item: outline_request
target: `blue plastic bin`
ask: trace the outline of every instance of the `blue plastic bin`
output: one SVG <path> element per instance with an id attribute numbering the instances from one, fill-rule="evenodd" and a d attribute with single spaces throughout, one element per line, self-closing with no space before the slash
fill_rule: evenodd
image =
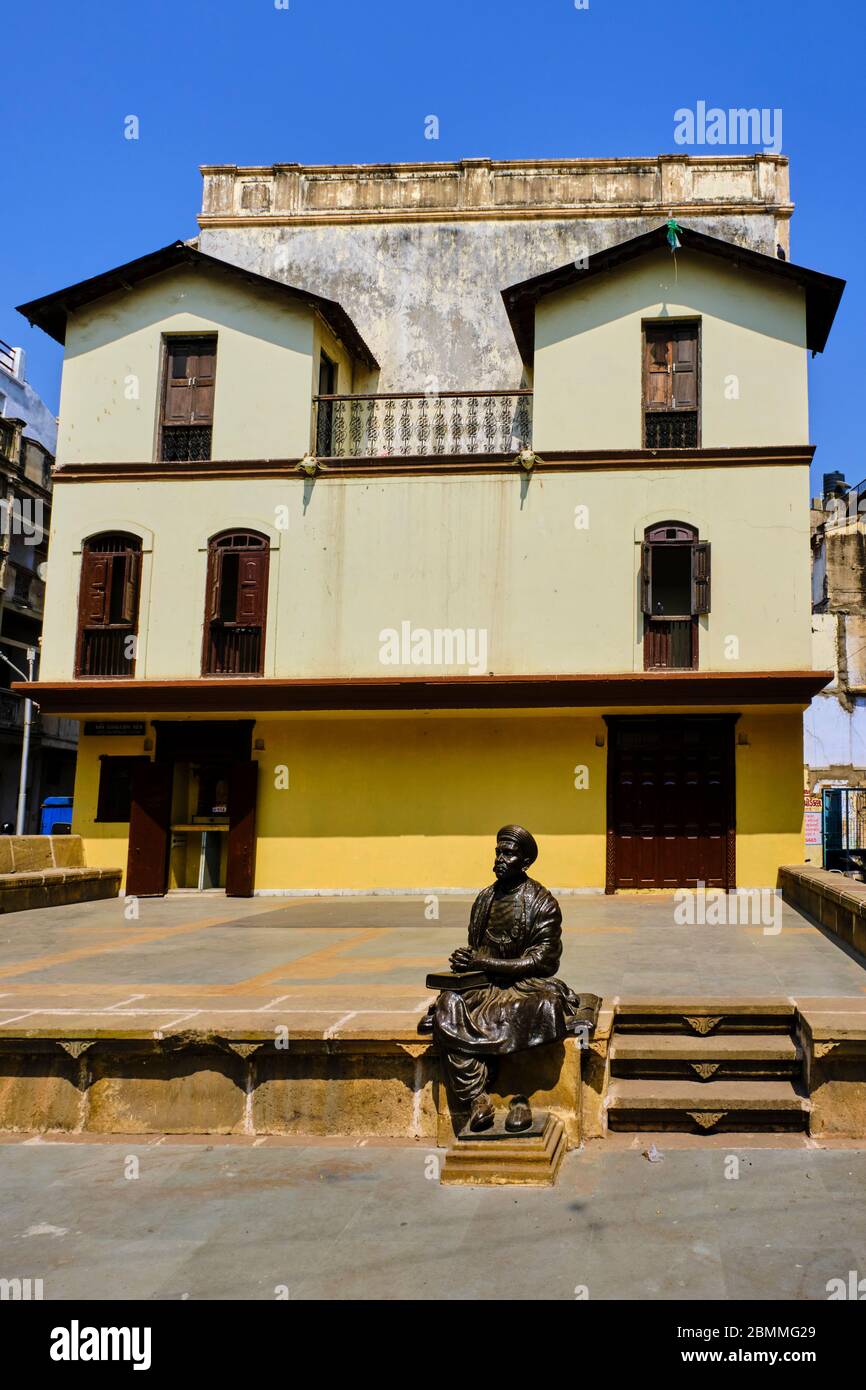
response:
<path id="1" fill-rule="evenodd" d="M 69 796 L 56 796 L 46 798 L 41 807 L 40 833 L 48 835 L 70 833 L 71 828 L 73 799 Z"/>

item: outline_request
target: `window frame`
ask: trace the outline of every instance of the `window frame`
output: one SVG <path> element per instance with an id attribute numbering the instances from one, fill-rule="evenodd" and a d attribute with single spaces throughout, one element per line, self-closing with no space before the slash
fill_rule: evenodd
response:
<path id="1" fill-rule="evenodd" d="M 641 565 L 639 577 L 639 591 L 640 609 L 643 620 L 643 670 L 699 670 L 699 618 L 709 614 L 711 597 L 711 543 L 700 539 L 699 528 L 688 522 L 670 520 L 656 523 L 645 528 L 641 548 Z M 686 614 L 653 614 L 652 609 L 652 549 L 675 546 L 690 552 L 690 612 Z M 673 643 L 674 623 L 682 629 L 689 625 L 689 664 L 685 666 L 655 662 L 652 657 L 667 640 L 669 652 Z M 662 534 L 671 531 L 679 533 L 673 536 Z"/>
<path id="2" fill-rule="evenodd" d="M 79 680 L 118 679 L 134 679 L 137 659 L 137 651 L 127 664 L 129 669 L 113 673 L 83 671 L 87 632 L 120 632 L 138 639 L 141 602 L 143 546 L 141 538 L 130 532 L 109 530 L 93 533 L 82 542 L 78 595 L 74 677 Z M 134 600 L 130 607 L 134 610 L 130 618 L 112 621 L 110 616 L 115 566 L 111 564 L 111 581 L 105 585 L 104 621 L 96 622 L 89 618 L 87 610 L 88 582 L 93 565 L 92 558 L 100 554 L 115 559 L 120 556 L 126 556 L 126 571 L 122 582 L 124 586 L 131 583 L 134 593 Z M 123 540 L 125 545 L 102 551 L 93 549 L 94 543 L 112 538 Z"/>
<path id="3" fill-rule="evenodd" d="M 647 441 L 647 416 L 663 414 L 683 415 L 694 414 L 696 422 L 696 445 L 663 447 L 702 448 L 702 315 L 658 319 L 643 318 L 641 325 L 641 447 L 655 450 L 663 446 L 649 445 Z M 674 406 L 652 409 L 648 408 L 648 335 L 654 331 L 668 329 L 672 336 L 678 329 L 695 328 L 695 405 L 682 407 Z"/>
<path id="4" fill-rule="evenodd" d="M 213 457 L 213 435 L 216 401 L 216 390 L 219 355 L 219 332 L 215 330 L 166 333 L 161 334 L 159 366 L 159 389 L 157 393 L 156 413 L 155 448 L 154 461 L 158 463 L 183 463 L 185 460 L 170 460 L 165 457 L 165 429 L 194 429 L 208 428 L 210 432 L 210 446 L 208 452 L 208 461 Z M 173 425 L 165 421 L 169 383 L 169 370 L 172 346 L 179 343 L 207 342 L 213 341 L 213 397 L 209 422 L 193 423 L 185 425 Z"/>
<path id="5" fill-rule="evenodd" d="M 257 678 L 263 676 L 268 610 L 271 540 L 266 534 L 249 527 L 235 527 L 222 530 L 208 539 L 207 550 L 201 671 L 204 677 Z M 245 552 L 261 555 L 260 619 L 258 623 L 245 622 L 237 618 L 225 619 L 213 615 L 222 608 L 222 556 L 229 552 L 239 555 L 238 568 L 240 572 L 240 558 Z M 230 672 L 212 669 L 211 657 L 214 628 L 227 632 L 255 627 L 259 628 L 258 669 L 254 671 Z M 254 545 L 233 546 L 229 543 L 243 538 L 258 542 Z M 241 585 L 239 574 L 238 591 L 238 604 L 240 600 Z"/>

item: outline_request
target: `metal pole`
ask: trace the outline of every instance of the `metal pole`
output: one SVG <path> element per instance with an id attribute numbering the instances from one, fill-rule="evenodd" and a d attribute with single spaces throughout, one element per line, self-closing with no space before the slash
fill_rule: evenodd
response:
<path id="1" fill-rule="evenodd" d="M 27 810 L 27 788 L 32 712 L 32 700 L 27 696 L 24 703 L 24 723 L 16 821 L 16 835 L 24 834 Z M 28 677 L 29 682 L 33 683 L 34 666 L 36 649 L 32 647 L 27 647 Z"/>

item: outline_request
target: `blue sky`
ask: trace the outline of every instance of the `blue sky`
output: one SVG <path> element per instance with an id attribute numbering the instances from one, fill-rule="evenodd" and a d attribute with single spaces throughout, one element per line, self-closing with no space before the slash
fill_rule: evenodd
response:
<path id="1" fill-rule="evenodd" d="M 0 91 L 0 140 L 6 197 L 0 273 L 0 337 L 26 347 L 29 379 L 56 408 L 62 350 L 14 313 L 14 305 L 196 232 L 201 163 L 364 162 L 428 159 L 648 155 L 674 151 L 674 111 L 704 100 L 708 106 L 782 108 L 782 152 L 790 156 L 793 199 L 792 259 L 850 281 L 827 351 L 811 364 L 812 438 L 819 445 L 815 474 L 840 467 L 852 482 L 866 475 L 861 419 L 866 351 L 864 120 L 864 13 L 857 0 L 700 1 L 590 0 L 587 10 L 563 0 L 287 0 L 179 0 L 45 1 L 7 9 L 0 29 L 6 59 Z M 124 118 L 133 113 L 141 121 L 138 141 L 124 139 Z M 431 113 L 439 118 L 439 141 L 424 139 L 424 120 Z"/>

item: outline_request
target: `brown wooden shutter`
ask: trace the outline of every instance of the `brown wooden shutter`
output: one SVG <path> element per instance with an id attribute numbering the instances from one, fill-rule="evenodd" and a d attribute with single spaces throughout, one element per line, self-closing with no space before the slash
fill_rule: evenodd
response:
<path id="1" fill-rule="evenodd" d="M 244 625 L 263 625 L 265 620 L 267 581 L 268 550 L 239 552 L 238 596 L 237 605 L 237 622 Z"/>
<path id="2" fill-rule="evenodd" d="M 216 353 L 216 341 L 201 345 L 200 350 L 194 359 L 194 383 L 192 395 L 192 421 L 197 424 L 212 424 L 213 417 Z"/>
<path id="3" fill-rule="evenodd" d="M 710 613 L 710 544 L 706 542 L 695 542 L 691 549 L 691 562 L 692 566 L 691 589 L 692 615 L 698 615 Z"/>
<path id="4" fill-rule="evenodd" d="M 216 338 L 197 340 L 169 340 L 166 349 L 166 370 L 163 423 L 167 425 L 206 424 L 212 422 L 213 410 L 216 352 Z"/>
<path id="5" fill-rule="evenodd" d="M 79 609 L 79 625 L 102 626 L 108 622 L 111 559 L 109 555 L 94 553 L 85 548 L 83 553 Z"/>
<path id="6" fill-rule="evenodd" d="M 645 370 L 644 374 L 645 408 L 649 410 L 666 410 L 671 408 L 672 354 L 671 330 L 666 328 L 660 329 L 646 329 L 645 344 Z"/>
<path id="7" fill-rule="evenodd" d="M 135 768 L 132 779 L 128 863 L 125 893 L 135 896 L 162 896 L 166 890 L 173 777 L 173 763 L 142 762 Z"/>
<path id="8" fill-rule="evenodd" d="M 642 545 L 642 559 L 640 580 L 641 612 L 646 615 L 651 615 L 651 582 L 652 546 L 645 541 Z"/>
<path id="9" fill-rule="evenodd" d="M 674 331 L 672 346 L 672 369 L 671 402 L 672 408 L 694 410 L 697 405 L 697 325 L 690 325 Z"/>
<path id="10" fill-rule="evenodd" d="M 208 552 L 208 562 L 206 588 L 206 617 L 208 621 L 217 621 L 220 616 L 220 595 L 223 551 L 215 545 L 210 545 Z"/>
<path id="11" fill-rule="evenodd" d="M 232 763 L 229 782 L 229 824 L 226 881 L 226 895 L 248 897 L 253 895 L 256 839 L 256 811 L 258 764 L 254 761 Z"/>
<path id="12" fill-rule="evenodd" d="M 137 618 L 138 608 L 140 553 L 131 550 L 126 553 L 123 584 L 122 605 L 121 613 L 123 622 L 134 624 Z"/>

